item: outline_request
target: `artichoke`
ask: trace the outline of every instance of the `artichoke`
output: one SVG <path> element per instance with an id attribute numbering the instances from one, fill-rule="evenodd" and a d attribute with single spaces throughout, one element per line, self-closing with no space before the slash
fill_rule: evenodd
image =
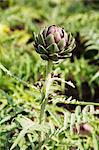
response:
<path id="1" fill-rule="evenodd" d="M 43 31 L 41 31 L 37 36 L 34 32 L 34 45 L 36 52 L 40 54 L 41 58 L 48 61 L 50 60 L 55 61 L 59 61 L 60 59 L 64 59 L 71 56 L 71 53 L 75 46 L 75 40 L 70 33 L 65 32 L 63 28 L 58 27 L 54 25 L 52 25 L 48 27 L 45 27 Z"/>

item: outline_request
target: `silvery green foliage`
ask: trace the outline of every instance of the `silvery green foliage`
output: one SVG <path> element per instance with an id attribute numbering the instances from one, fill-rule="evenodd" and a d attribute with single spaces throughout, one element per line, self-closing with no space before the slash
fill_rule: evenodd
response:
<path id="1" fill-rule="evenodd" d="M 47 60 L 58 61 L 60 59 L 64 59 L 71 56 L 71 53 L 72 51 L 75 47 L 75 40 L 70 33 L 64 32 L 66 31 L 62 28 L 58 27 L 54 25 L 50 25 L 52 26 L 47 27 L 37 35 L 36 36 L 34 32 L 34 46 L 36 50 L 37 53 L 39 53 L 42 59 Z"/>

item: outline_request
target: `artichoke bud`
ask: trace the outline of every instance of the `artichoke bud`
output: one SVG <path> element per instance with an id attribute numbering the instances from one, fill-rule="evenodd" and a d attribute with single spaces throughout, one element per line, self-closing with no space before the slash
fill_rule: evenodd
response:
<path id="1" fill-rule="evenodd" d="M 72 51 L 75 47 L 75 40 L 70 33 L 64 32 L 66 31 L 62 28 L 58 27 L 54 25 L 50 25 L 52 26 L 47 27 L 37 35 L 34 33 L 33 32 L 34 46 L 35 48 L 37 53 L 39 53 L 42 59 L 46 60 L 59 61 L 59 59 L 66 59 L 66 58 L 71 56 L 71 53 Z"/>

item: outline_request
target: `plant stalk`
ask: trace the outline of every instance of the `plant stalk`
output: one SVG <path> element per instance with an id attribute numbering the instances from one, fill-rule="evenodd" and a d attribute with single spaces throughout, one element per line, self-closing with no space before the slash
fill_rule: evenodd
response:
<path id="1" fill-rule="evenodd" d="M 47 64 L 46 69 L 46 73 L 45 82 L 43 86 L 43 92 L 42 90 L 43 94 L 42 93 L 43 96 L 41 105 L 40 114 L 39 123 L 42 124 L 46 123 L 45 122 L 45 114 L 46 106 L 48 102 L 49 91 L 51 82 L 50 83 L 51 79 L 51 75 L 52 65 L 52 61 L 48 61 Z M 40 149 L 42 144 L 40 143 L 42 142 L 44 138 L 44 134 L 41 132 L 40 131 L 39 140 L 39 149 Z"/>

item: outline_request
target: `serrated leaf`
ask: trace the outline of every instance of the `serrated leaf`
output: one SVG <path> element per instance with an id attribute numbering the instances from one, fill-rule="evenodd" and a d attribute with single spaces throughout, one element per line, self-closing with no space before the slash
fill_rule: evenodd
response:
<path id="1" fill-rule="evenodd" d="M 28 129 L 29 128 L 25 128 L 25 129 L 21 131 L 13 144 L 10 149 L 11 150 L 13 150 L 21 140 L 25 135 L 27 133 Z M 29 127 L 29 126 L 28 125 L 28 127 Z"/>
<path id="2" fill-rule="evenodd" d="M 19 134 L 15 141 L 11 147 L 10 150 L 13 150 L 18 144 L 25 135 L 25 134 L 29 133 L 33 133 L 33 131 L 40 131 L 46 133 L 48 133 L 50 128 L 49 127 L 48 125 L 43 125 L 36 123 L 35 123 L 31 120 L 27 118 L 22 116 L 22 119 L 21 117 L 17 118 L 17 121 L 22 125 L 23 129 Z"/>
<path id="3" fill-rule="evenodd" d="M 13 116 L 9 115 L 5 117 L 0 121 L 0 125 L 5 122 L 11 119 L 11 117 Z"/>

